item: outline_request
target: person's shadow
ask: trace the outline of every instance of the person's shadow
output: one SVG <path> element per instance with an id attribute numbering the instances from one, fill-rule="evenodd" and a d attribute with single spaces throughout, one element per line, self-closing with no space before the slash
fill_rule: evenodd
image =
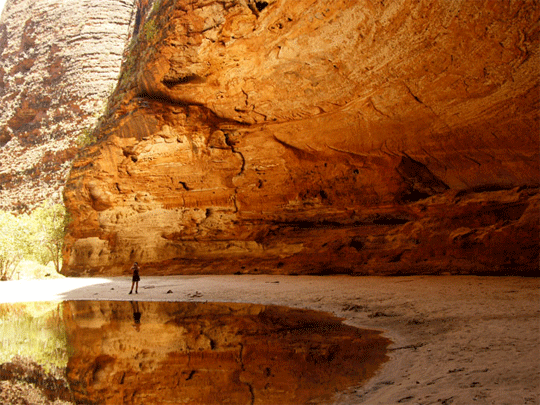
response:
<path id="1" fill-rule="evenodd" d="M 131 304 L 133 312 L 134 327 L 137 331 L 138 333 L 140 330 L 140 326 L 141 316 L 142 314 L 139 308 L 139 302 L 137 301 L 131 301 Z"/>

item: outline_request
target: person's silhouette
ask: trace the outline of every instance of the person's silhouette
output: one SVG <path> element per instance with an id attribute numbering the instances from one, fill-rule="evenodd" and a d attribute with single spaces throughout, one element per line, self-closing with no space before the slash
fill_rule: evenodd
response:
<path id="1" fill-rule="evenodd" d="M 133 272 L 132 279 L 132 285 L 129 294 L 132 294 L 133 290 L 134 285 L 135 287 L 135 293 L 138 294 L 138 284 L 140 280 L 139 270 L 140 270 L 139 266 L 137 262 L 135 262 L 131 268 Z"/>

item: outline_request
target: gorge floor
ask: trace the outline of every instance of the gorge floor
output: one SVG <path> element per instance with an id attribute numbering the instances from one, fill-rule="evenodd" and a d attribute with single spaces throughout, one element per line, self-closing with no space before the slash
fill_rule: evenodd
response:
<path id="1" fill-rule="evenodd" d="M 540 333 L 540 280 L 535 278 L 458 276 L 422 277 L 275 276 L 271 275 L 145 277 L 143 273 L 137 298 L 142 301 L 166 301 L 252 303 L 324 311 L 344 319 L 346 325 L 379 330 L 394 343 L 389 346 L 390 359 L 368 383 L 361 387 L 340 393 L 334 400 L 336 404 L 386 404 L 399 403 L 422 404 L 464 404 L 469 403 L 492 404 L 537 404 L 540 398 L 537 376 L 540 371 L 539 337 Z M 133 296 L 128 294 L 131 282 L 128 277 L 96 279 L 63 279 L 43 281 L 17 281 L 0 283 L 0 302 L 24 301 L 85 300 L 129 301 Z"/>

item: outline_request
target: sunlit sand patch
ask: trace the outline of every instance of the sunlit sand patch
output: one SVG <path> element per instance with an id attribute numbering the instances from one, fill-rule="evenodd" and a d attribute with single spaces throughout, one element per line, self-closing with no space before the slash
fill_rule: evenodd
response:
<path id="1" fill-rule="evenodd" d="M 105 278 L 62 278 L 64 279 L 46 280 L 36 280 L 10 281 L 0 282 L 0 302 L 5 303 L 36 301 L 61 301 L 65 299 L 65 295 L 78 289 L 82 289 L 112 282 Z"/>

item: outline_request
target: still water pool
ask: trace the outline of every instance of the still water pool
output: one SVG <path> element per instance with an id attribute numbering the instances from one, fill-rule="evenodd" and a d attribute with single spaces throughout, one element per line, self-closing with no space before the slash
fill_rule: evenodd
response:
<path id="1" fill-rule="evenodd" d="M 0 304 L 0 402 L 26 395 L 41 396 L 43 403 L 92 404 L 322 404 L 329 403 L 336 392 L 360 385 L 371 376 L 386 359 L 386 349 L 390 342 L 375 331 L 363 330 L 342 324 L 341 320 L 324 313 L 284 307 L 230 303 L 83 301 L 53 303 Z"/>

